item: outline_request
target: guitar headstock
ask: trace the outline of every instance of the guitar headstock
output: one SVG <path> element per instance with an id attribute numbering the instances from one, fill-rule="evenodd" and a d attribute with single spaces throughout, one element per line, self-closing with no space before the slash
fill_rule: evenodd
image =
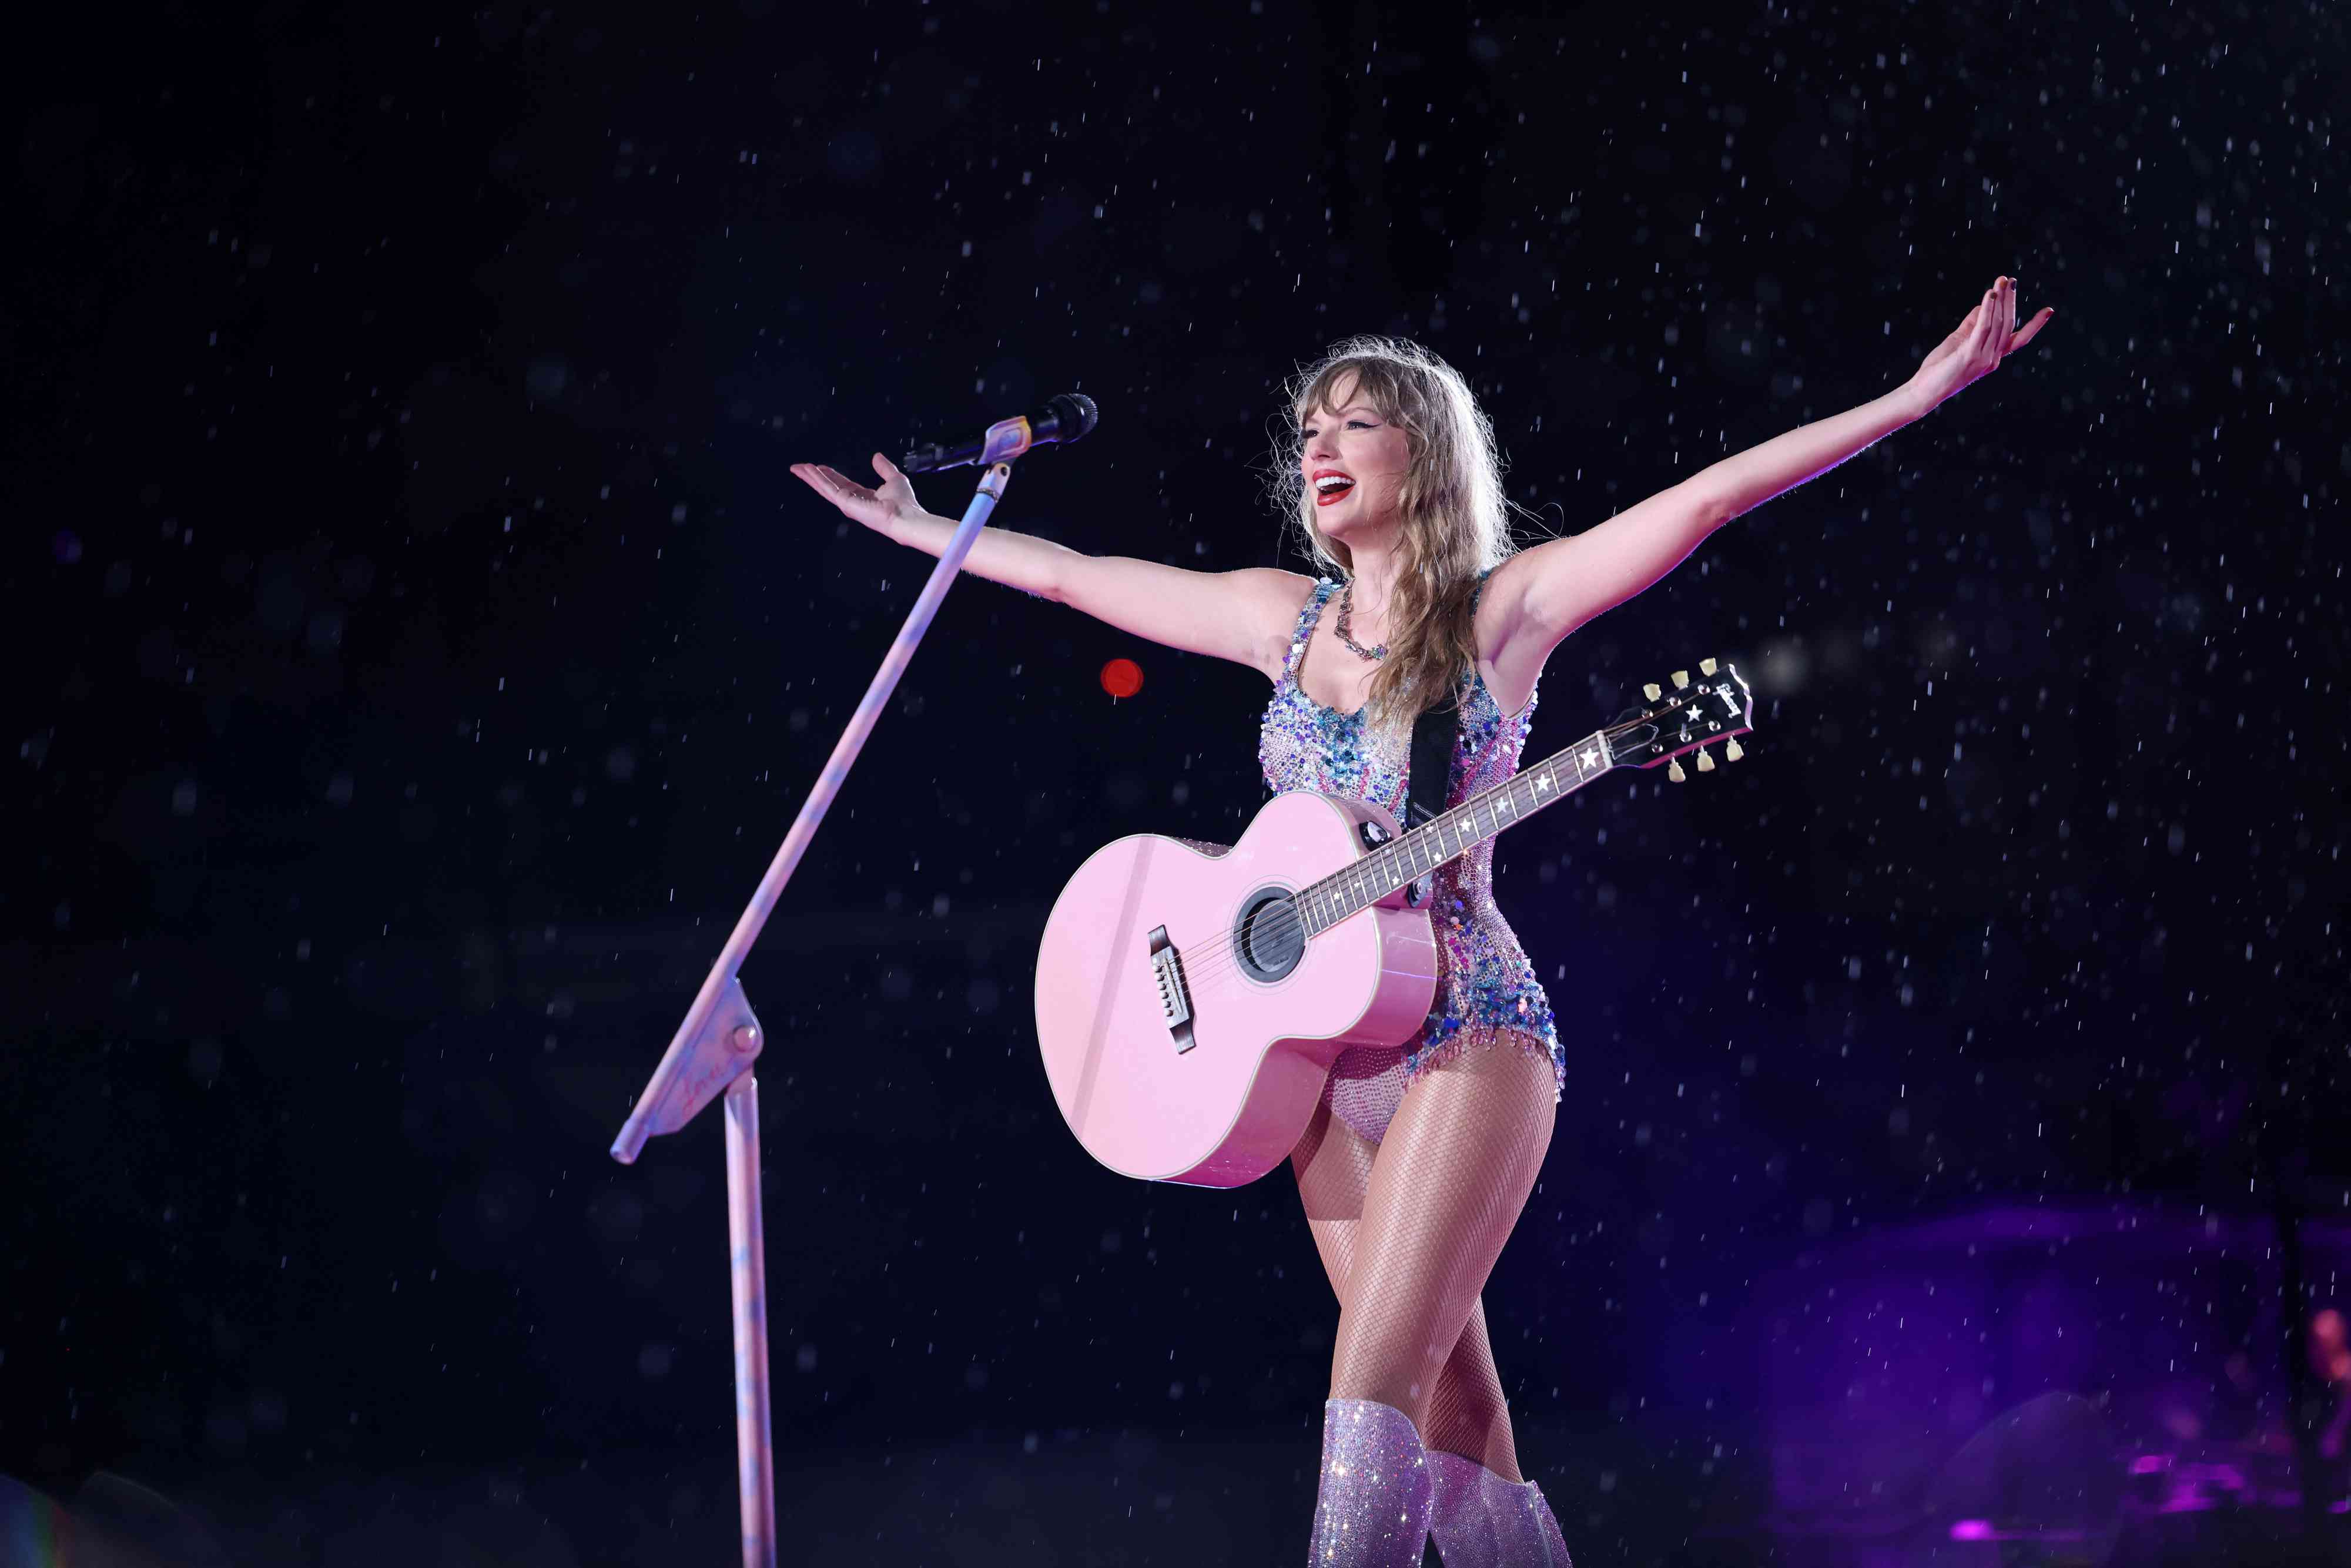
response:
<path id="1" fill-rule="evenodd" d="M 1667 766 L 1671 781 L 1683 782 L 1687 776 L 1677 758 L 1685 752 L 1698 751 L 1697 772 L 1714 771 L 1714 758 L 1706 747 L 1714 741 L 1724 740 L 1722 753 L 1726 761 L 1736 761 L 1745 754 L 1735 737 L 1752 731 L 1752 695 L 1734 664 L 1708 658 L 1699 662 L 1697 680 L 1686 670 L 1672 673 L 1670 689 L 1655 682 L 1643 686 L 1644 705 L 1628 709 L 1604 731 L 1614 764 L 1645 768 Z"/>

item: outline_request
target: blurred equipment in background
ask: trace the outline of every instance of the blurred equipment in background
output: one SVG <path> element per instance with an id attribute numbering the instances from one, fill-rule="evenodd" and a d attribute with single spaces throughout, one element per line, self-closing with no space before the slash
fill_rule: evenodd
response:
<path id="1" fill-rule="evenodd" d="M 2317 1496 L 2307 1505 L 2291 1420 L 2294 1398 L 2269 1351 L 2286 1328 L 2277 1282 L 2283 1262 L 2266 1218 L 2190 1212 L 2123 1198 L 2104 1203 L 2009 1205 L 1828 1240 L 1759 1282 L 1748 1329 L 1761 1348 L 1771 1497 L 1768 1525 L 1792 1568 L 1858 1563 L 1962 1564 L 2325 1563 L 2351 1561 L 2351 1505 L 2346 1505 L 2344 1452 L 2351 1443 L 2351 1340 L 2340 1312 L 2329 1306 L 2290 1326 L 2325 1390 Z M 2309 1219 L 2301 1225 L 2309 1278 L 2322 1282 L 2351 1274 L 2351 1225 Z"/>
<path id="2" fill-rule="evenodd" d="M 1099 678 L 1103 690 L 1115 700 L 1134 696 L 1140 691 L 1144 683 L 1143 670 L 1134 661 L 1121 657 L 1107 662 L 1102 668 Z"/>
<path id="3" fill-rule="evenodd" d="M 0 1475 L 0 1568 L 230 1568 L 231 1559 L 197 1519 L 152 1490 L 103 1469 L 91 1475 L 78 1490 L 70 1505 L 62 1504 L 23 1483 Z"/>

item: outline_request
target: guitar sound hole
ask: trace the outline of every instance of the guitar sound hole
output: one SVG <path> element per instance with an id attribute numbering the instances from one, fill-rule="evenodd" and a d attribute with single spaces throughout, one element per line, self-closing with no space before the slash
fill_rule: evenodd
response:
<path id="1" fill-rule="evenodd" d="M 1257 891 L 1245 900 L 1233 931 L 1233 947 L 1243 971 L 1253 979 L 1270 982 L 1282 978 L 1295 968 L 1304 951 L 1304 932 L 1290 895 L 1285 889 L 1270 887 Z"/>

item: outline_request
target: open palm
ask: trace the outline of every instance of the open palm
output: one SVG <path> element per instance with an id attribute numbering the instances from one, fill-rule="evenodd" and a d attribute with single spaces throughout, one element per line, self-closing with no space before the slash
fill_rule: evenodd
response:
<path id="1" fill-rule="evenodd" d="M 887 536 L 895 522 L 925 515 L 906 476 L 879 452 L 872 455 L 872 465 L 883 482 L 873 489 L 859 484 L 828 465 L 804 463 L 792 465 L 790 471 L 850 518 Z"/>

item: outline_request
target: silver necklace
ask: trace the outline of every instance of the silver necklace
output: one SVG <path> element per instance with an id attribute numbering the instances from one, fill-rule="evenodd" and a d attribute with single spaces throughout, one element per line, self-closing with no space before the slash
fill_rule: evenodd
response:
<path id="1" fill-rule="evenodd" d="M 1389 651 L 1384 642 L 1375 649 L 1368 649 L 1356 643 L 1350 634 L 1352 606 L 1353 582 L 1352 578 L 1347 584 L 1341 598 L 1335 633 L 1344 645 L 1365 660 L 1376 662 L 1384 658 Z"/>

